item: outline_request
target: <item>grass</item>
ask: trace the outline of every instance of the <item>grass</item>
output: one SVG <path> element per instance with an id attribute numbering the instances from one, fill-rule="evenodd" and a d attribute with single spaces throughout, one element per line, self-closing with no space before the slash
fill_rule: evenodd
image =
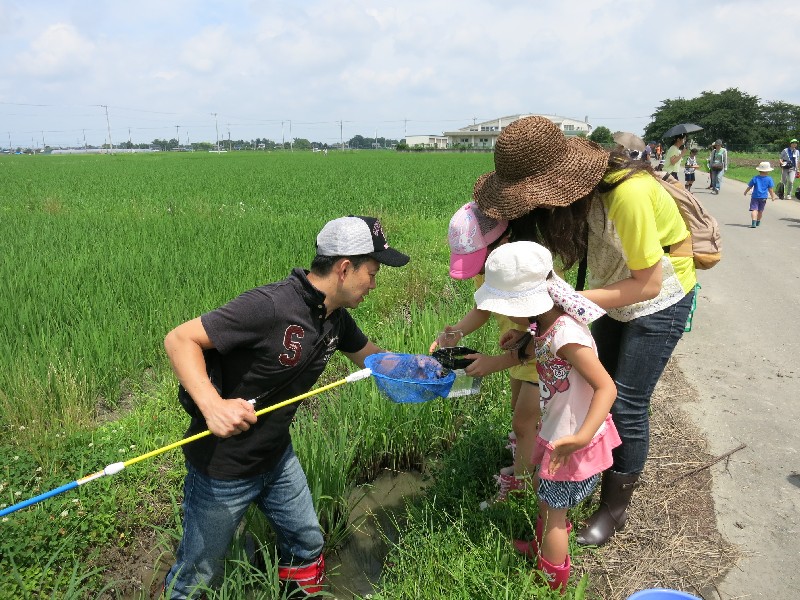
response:
<path id="1" fill-rule="evenodd" d="M 0 192 L 0 277 L 5 283 L 0 292 L 0 409 L 4 417 L 0 442 L 0 508 L 180 439 L 188 422 L 176 401 L 176 385 L 163 352 L 162 338 L 174 325 L 220 305 L 246 289 L 285 277 L 291 268 L 311 262 L 315 234 L 328 219 L 348 214 L 380 215 L 392 245 L 413 256 L 409 268 L 381 270 L 378 289 L 353 314 L 379 347 L 423 354 L 443 324 L 454 322 L 472 305 L 472 283 L 448 280 L 446 230 L 450 216 L 470 195 L 475 177 L 492 168 L 490 154 L 421 155 L 371 152 L 316 154 L 175 154 L 114 156 L 0 157 L 4 185 Z M 528 533 L 536 505 L 515 504 L 483 514 L 477 504 L 494 492 L 491 476 L 505 459 L 502 441 L 510 424 L 505 376 L 485 378 L 482 397 L 398 406 L 379 396 L 372 382 L 354 383 L 311 398 L 299 412 L 293 435 L 330 548 L 347 538 L 348 496 L 356 484 L 371 480 L 382 469 L 426 468 L 438 483 L 410 512 L 386 573 L 384 597 L 507 597 L 549 597 L 527 563 L 509 553 L 509 537 Z M 0 522 L 0 569 L 15 576 L 0 580 L 0 598 L 17 598 L 27 593 L 68 599 L 111 593 L 101 574 L 110 549 L 129 550 L 139 530 L 162 530 L 164 545 L 172 545 L 179 534 L 178 506 L 183 471 L 180 453 L 173 451 L 11 515 Z M 233 556 L 230 576 L 215 598 L 236 597 L 254 585 L 254 574 Z M 492 353 L 497 332 L 487 328 L 470 336 L 469 345 Z M 320 384 L 340 379 L 352 366 L 337 358 L 329 366 Z M 268 528 L 253 519 L 252 529 L 269 541 Z M 468 586 L 461 588 L 452 583 L 463 577 Z"/>

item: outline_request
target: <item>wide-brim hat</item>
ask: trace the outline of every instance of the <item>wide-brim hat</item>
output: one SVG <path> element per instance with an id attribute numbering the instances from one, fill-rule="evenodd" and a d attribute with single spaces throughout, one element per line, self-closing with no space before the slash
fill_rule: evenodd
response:
<path id="1" fill-rule="evenodd" d="M 474 294 L 477 309 L 512 317 L 528 317 L 537 316 L 551 309 L 554 304 L 547 287 L 547 279 L 553 269 L 552 255 L 546 248 L 533 242 L 521 241 L 501 245 L 490 254 L 486 261 L 485 270 L 485 282 Z"/>
<path id="2" fill-rule="evenodd" d="M 769 161 L 763 161 L 759 163 L 759 165 L 755 168 L 759 172 L 769 172 L 773 170 L 773 168 L 770 163 Z"/>
<path id="3" fill-rule="evenodd" d="M 585 196 L 595 188 L 608 168 L 609 152 L 597 144 L 580 137 L 565 137 L 560 128 L 546 117 L 533 116 L 519 119 L 507 126 L 499 136 L 495 146 L 494 159 L 496 170 L 479 177 L 474 186 L 473 198 L 487 216 L 497 219 L 512 219 L 520 217 L 537 207 L 557 207 L 566 206 Z"/>

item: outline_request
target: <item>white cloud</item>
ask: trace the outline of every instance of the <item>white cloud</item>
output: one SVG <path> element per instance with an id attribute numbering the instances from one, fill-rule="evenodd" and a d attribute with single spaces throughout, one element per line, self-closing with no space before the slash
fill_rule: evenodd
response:
<path id="1" fill-rule="evenodd" d="M 92 42 L 81 36 L 71 25 L 64 23 L 56 23 L 46 27 L 31 44 L 29 48 L 18 54 L 13 62 L 15 70 L 20 76 L 38 78 L 68 77 L 80 72 L 92 63 L 95 46 Z"/>
<path id="2" fill-rule="evenodd" d="M 0 64 L 0 101 L 57 105 L 53 110 L 30 108 L 31 124 L 0 104 L 0 120 L 22 131 L 47 127 L 54 130 L 96 126 L 99 136 L 105 127 L 85 105 L 105 104 L 137 110 L 113 109 L 112 126 L 129 126 L 145 138 L 172 136 L 178 122 L 197 140 L 215 135 L 212 111 L 231 124 L 233 137 L 281 136 L 281 121 L 293 120 L 293 135 L 331 141 L 339 140 L 339 119 L 348 122 L 349 134 L 372 134 L 377 126 L 398 138 L 404 129 L 435 133 L 485 119 L 527 111 L 559 114 L 581 119 L 588 114 L 591 125 L 640 132 L 663 100 L 735 87 L 764 99 L 800 104 L 800 84 L 790 69 L 779 68 L 787 51 L 787 36 L 754 33 L 755 23 L 800 23 L 800 4 L 763 0 L 661 4 L 611 0 L 556 1 L 426 0 L 383 1 L 369 0 L 233 0 L 229 2 L 141 0 L 135 4 L 105 0 L 45 0 L 25 4 L 0 1 L 0 52 L 11 58 Z"/>

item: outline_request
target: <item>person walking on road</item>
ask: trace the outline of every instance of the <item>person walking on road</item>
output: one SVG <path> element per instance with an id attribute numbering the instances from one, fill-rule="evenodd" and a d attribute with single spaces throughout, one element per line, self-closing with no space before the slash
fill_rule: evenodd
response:
<path id="1" fill-rule="evenodd" d="M 761 221 L 765 207 L 767 197 L 770 197 L 773 202 L 775 199 L 773 179 L 768 175 L 773 169 L 768 161 L 762 161 L 757 167 L 758 175 L 754 176 L 749 182 L 744 194 L 746 196 L 753 189 L 750 203 L 751 219 L 751 229 L 760 226 Z"/>
<path id="2" fill-rule="evenodd" d="M 183 531 L 175 562 L 165 579 L 165 596 L 171 599 L 197 598 L 197 587 L 217 585 L 224 572 L 224 558 L 236 530 L 250 504 L 255 504 L 265 515 L 275 531 L 279 556 L 278 577 L 286 594 L 303 596 L 323 590 L 324 577 L 323 538 L 307 480 L 291 444 L 290 425 L 299 405 L 293 403 L 271 412 L 268 418 L 257 419 L 254 406 L 246 400 L 269 392 L 268 405 L 306 393 L 316 382 L 337 349 L 362 369 L 367 356 L 381 351 L 359 328 L 346 309 L 357 307 L 374 287 L 381 264 L 397 267 L 407 264 L 409 257 L 388 246 L 379 220 L 370 217 L 350 216 L 329 221 L 317 235 L 316 254 L 309 271 L 296 267 L 286 279 L 247 291 L 225 305 L 179 325 L 166 336 L 164 346 L 180 385 L 178 398 L 192 417 L 187 437 L 208 429 L 213 435 L 183 446 L 187 467 L 183 503 Z"/>
<path id="3" fill-rule="evenodd" d="M 781 181 L 783 184 L 783 198 L 792 198 L 793 186 L 797 173 L 798 166 L 800 166 L 800 152 L 797 148 L 798 144 L 798 139 L 791 139 L 788 146 L 782 151 L 780 159 L 781 169 Z"/>
<path id="4" fill-rule="evenodd" d="M 474 187 L 474 199 L 488 217 L 511 219 L 512 240 L 521 227 L 524 239 L 539 241 L 568 269 L 586 256 L 590 288 L 582 294 L 608 312 L 593 323 L 592 329 L 602 364 L 611 375 L 618 390 L 611 412 L 623 444 L 613 451 L 614 463 L 602 476 L 600 506 L 577 535 L 578 544 L 602 545 L 626 525 L 628 507 L 642 471 L 649 451 L 649 405 L 652 392 L 683 332 L 695 293 L 696 277 L 693 257 L 671 256 L 669 252 L 690 236 L 675 202 L 647 165 L 578 137 L 568 139 L 548 118 L 535 116 L 516 120 L 501 133 L 495 147 L 495 171 L 480 176 Z"/>
<path id="5" fill-rule="evenodd" d="M 664 165 L 664 170 L 678 180 L 678 173 L 681 168 L 681 163 L 686 150 L 685 146 L 686 140 L 686 136 L 684 133 L 673 138 L 665 156 Z"/>
<path id="6" fill-rule="evenodd" d="M 699 167 L 697 160 L 698 149 L 693 147 L 690 151 L 690 155 L 686 160 L 684 173 L 685 189 L 690 192 L 696 178 L 696 171 Z"/>
<path id="7" fill-rule="evenodd" d="M 711 186 L 713 194 L 718 194 L 721 187 L 721 184 L 724 173 L 728 168 L 728 157 L 726 149 L 722 147 L 722 139 L 717 139 L 714 143 L 713 149 L 709 158 L 709 167 L 711 175 Z"/>

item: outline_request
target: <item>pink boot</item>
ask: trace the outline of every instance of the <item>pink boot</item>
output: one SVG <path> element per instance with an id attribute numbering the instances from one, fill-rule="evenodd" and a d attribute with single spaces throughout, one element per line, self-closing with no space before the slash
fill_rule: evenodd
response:
<path id="1" fill-rule="evenodd" d="M 566 591 L 571 568 L 570 556 L 568 554 L 563 564 L 558 566 L 550 564 L 547 560 L 540 556 L 537 563 L 537 568 L 543 572 L 551 589 L 556 590 L 560 590 L 563 595 Z"/>
<path id="2" fill-rule="evenodd" d="M 541 542 L 543 534 L 543 522 L 541 517 L 537 517 L 535 532 L 535 538 L 532 540 L 525 540 L 517 539 L 513 540 L 513 545 L 517 551 L 531 559 L 533 559 L 539 555 L 539 546 Z M 571 521 L 567 520 L 566 526 L 568 536 L 572 529 L 572 525 Z"/>

